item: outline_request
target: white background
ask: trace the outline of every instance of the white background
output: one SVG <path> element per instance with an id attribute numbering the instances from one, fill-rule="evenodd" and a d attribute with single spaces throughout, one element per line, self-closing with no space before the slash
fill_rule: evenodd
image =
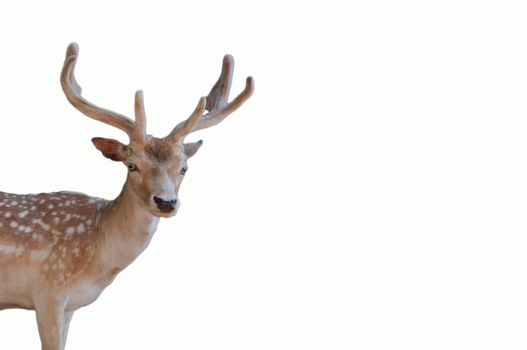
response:
<path id="1" fill-rule="evenodd" d="M 132 116 L 134 91 L 141 88 L 145 93 L 149 132 L 161 137 L 189 113 L 217 79 L 223 54 L 232 53 L 237 61 L 233 94 L 243 89 L 246 75 L 254 75 L 257 91 L 247 104 L 219 126 L 189 137 L 206 141 L 192 163 L 181 192 L 182 208 L 175 218 L 162 221 L 150 246 L 94 303 L 74 314 L 67 349 L 525 349 L 527 345 L 527 221 L 527 14 L 522 1 L 362 1 L 348 2 L 220 1 L 91 1 L 20 1 L 0 5 L 1 190 L 22 193 L 61 190 L 75 190 L 107 198 L 117 196 L 127 174 L 124 167 L 103 158 L 90 143 L 91 136 L 114 137 L 126 142 L 123 133 L 83 116 L 67 103 L 60 88 L 59 75 L 67 43 L 77 40 L 81 50 L 76 74 L 87 98 L 100 105 Z M 39 349 L 33 312 L 10 310 L 0 312 L 0 349 Z"/>

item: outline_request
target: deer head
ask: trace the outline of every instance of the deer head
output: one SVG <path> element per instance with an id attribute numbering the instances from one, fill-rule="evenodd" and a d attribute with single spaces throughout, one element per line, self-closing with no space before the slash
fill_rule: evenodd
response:
<path id="1" fill-rule="evenodd" d="M 229 54 L 224 57 L 222 71 L 218 80 L 206 97 L 201 97 L 195 109 L 187 119 L 176 126 L 166 137 L 159 138 L 146 134 L 146 117 L 142 90 L 135 93 L 135 122 L 126 116 L 94 105 L 81 96 L 81 88 L 74 77 L 74 70 L 78 57 L 79 49 L 77 43 L 72 43 L 68 47 L 61 75 L 61 85 L 68 100 L 74 107 L 87 116 L 120 129 L 128 135 L 130 142 L 126 145 L 116 140 L 97 137 L 92 139 L 93 144 L 106 157 L 112 160 L 121 162 L 129 169 L 126 184 L 139 202 L 156 217 L 168 217 L 175 214 L 179 205 L 178 192 L 187 168 L 187 160 L 195 154 L 203 142 L 184 143 L 186 136 L 195 131 L 216 125 L 241 106 L 253 94 L 254 84 L 252 77 L 247 77 L 245 89 L 229 103 L 228 99 L 233 76 L 234 60 Z"/>

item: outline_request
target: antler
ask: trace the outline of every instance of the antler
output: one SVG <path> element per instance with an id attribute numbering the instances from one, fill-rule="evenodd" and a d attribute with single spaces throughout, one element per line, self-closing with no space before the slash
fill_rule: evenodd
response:
<path id="1" fill-rule="evenodd" d="M 97 106 L 84 99 L 81 95 L 81 89 L 76 80 L 74 74 L 75 65 L 78 57 L 79 49 L 77 43 L 71 43 L 67 49 L 66 56 L 61 75 L 61 84 L 64 92 L 69 102 L 78 110 L 87 116 L 94 119 L 118 128 L 126 132 L 131 140 L 136 141 L 142 141 L 146 134 L 146 118 L 144 108 L 143 95 L 141 90 L 137 91 L 135 97 L 135 122 L 123 115 Z"/>
<path id="2" fill-rule="evenodd" d="M 232 82 L 234 67 L 234 58 L 230 55 L 226 55 L 223 60 L 222 71 L 218 80 L 209 93 L 206 99 L 206 109 L 210 112 L 196 119 L 192 128 L 188 130 L 189 125 L 187 125 L 192 116 L 185 121 L 178 124 L 168 136 L 173 139 L 180 139 L 189 133 L 216 125 L 222 121 L 229 115 L 240 107 L 252 94 L 254 90 L 254 81 L 251 76 L 247 77 L 245 89 L 235 98 L 229 103 L 228 98 Z M 184 129 L 189 131 L 182 131 Z"/>

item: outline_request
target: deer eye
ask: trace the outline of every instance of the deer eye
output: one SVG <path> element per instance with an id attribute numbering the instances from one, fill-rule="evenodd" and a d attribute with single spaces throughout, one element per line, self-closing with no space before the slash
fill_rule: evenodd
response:
<path id="1" fill-rule="evenodd" d="M 185 175 L 188 169 L 189 168 L 185 167 L 181 169 L 180 172 L 181 175 Z"/>
<path id="2" fill-rule="evenodd" d="M 135 171 L 137 170 L 137 166 L 135 164 L 131 163 L 127 165 L 128 170 L 131 172 Z"/>

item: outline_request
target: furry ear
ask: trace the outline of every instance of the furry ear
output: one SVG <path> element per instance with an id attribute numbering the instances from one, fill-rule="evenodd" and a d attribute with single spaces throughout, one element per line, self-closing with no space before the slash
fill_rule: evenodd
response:
<path id="1" fill-rule="evenodd" d="M 200 141 L 189 143 L 184 144 L 184 149 L 185 155 L 189 158 L 193 156 L 196 153 L 203 143 L 203 142 L 201 139 Z"/>
<path id="2" fill-rule="evenodd" d="M 92 138 L 92 142 L 95 146 L 105 157 L 115 161 L 123 161 L 127 158 L 128 154 L 128 147 L 116 140 L 97 137 Z"/>

